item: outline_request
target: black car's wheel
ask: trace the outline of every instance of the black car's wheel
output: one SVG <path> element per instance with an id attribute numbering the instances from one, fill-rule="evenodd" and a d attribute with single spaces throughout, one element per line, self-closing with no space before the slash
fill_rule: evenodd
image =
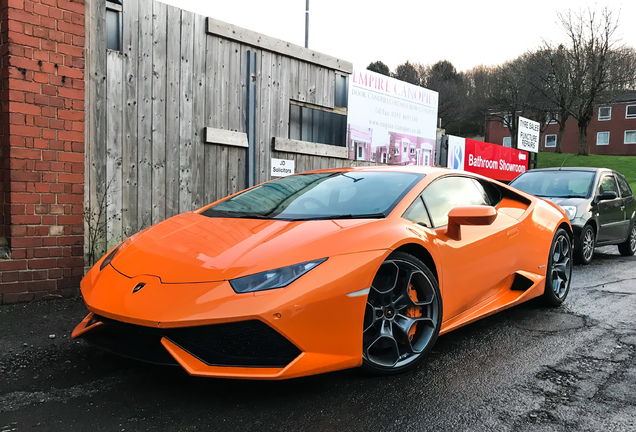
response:
<path id="1" fill-rule="evenodd" d="M 572 245 L 570 237 L 565 230 L 559 228 L 555 234 L 551 247 L 547 265 L 546 280 L 544 298 L 547 304 L 554 307 L 560 306 L 567 296 L 569 291 L 573 266 L 572 255 Z"/>
<path id="2" fill-rule="evenodd" d="M 619 252 L 624 256 L 629 256 L 633 255 L 636 251 L 636 223 L 632 223 L 629 236 L 626 241 L 618 245 Z"/>
<path id="3" fill-rule="evenodd" d="M 368 296 L 364 320 L 363 337 L 363 366 L 367 371 L 378 374 L 388 374 L 402 372 L 415 365 L 434 345 L 440 330 L 442 315 L 442 301 L 437 281 L 427 266 L 414 256 L 401 252 L 395 252 L 388 257 L 380 267 L 374 279 Z"/>
<path id="4" fill-rule="evenodd" d="M 575 257 L 577 263 L 586 265 L 590 263 L 593 257 L 596 240 L 596 235 L 594 230 L 592 226 L 586 225 L 583 229 L 581 233 L 580 237 L 576 243 L 575 248 Z"/>

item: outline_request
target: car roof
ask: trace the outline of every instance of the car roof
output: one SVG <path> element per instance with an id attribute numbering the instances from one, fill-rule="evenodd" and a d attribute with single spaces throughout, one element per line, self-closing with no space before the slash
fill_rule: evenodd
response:
<path id="1" fill-rule="evenodd" d="M 530 172 L 553 171 L 583 171 L 592 172 L 609 171 L 613 171 L 608 168 L 592 167 L 553 167 L 551 168 L 546 168 L 534 169 L 527 171 Z"/>

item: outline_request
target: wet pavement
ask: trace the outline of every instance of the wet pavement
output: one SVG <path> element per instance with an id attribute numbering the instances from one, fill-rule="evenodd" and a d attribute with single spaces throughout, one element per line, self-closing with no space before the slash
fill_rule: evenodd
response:
<path id="1" fill-rule="evenodd" d="M 440 337 L 432 354 L 410 373 L 391 377 L 370 377 L 352 370 L 281 382 L 255 382 L 192 378 L 180 369 L 150 366 L 103 353 L 80 341 L 70 340 L 71 329 L 86 315 L 81 298 L 0 306 L 0 431 L 215 431 L 335 431 L 395 430 L 400 431 L 636 431 L 636 257 L 620 257 L 615 247 L 599 248 L 590 266 L 576 266 L 570 295 L 561 309 L 549 309 L 534 301 L 506 311 Z"/>

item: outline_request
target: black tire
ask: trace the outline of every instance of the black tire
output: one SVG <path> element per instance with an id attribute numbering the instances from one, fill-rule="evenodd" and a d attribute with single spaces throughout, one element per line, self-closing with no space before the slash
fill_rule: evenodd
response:
<path id="1" fill-rule="evenodd" d="M 628 237 L 625 242 L 619 244 L 618 249 L 621 255 L 626 256 L 631 256 L 635 254 L 636 250 L 636 223 L 632 223 L 630 230 L 630 233 Z"/>
<path id="2" fill-rule="evenodd" d="M 575 260 L 577 264 L 581 264 L 586 265 L 590 263 L 592 259 L 594 252 L 594 248 L 596 244 L 596 234 L 594 228 L 590 225 L 586 225 L 583 229 L 579 238 L 575 243 Z"/>
<path id="3" fill-rule="evenodd" d="M 374 374 L 385 375 L 400 373 L 412 368 L 431 350 L 438 337 L 442 319 L 442 301 L 437 280 L 427 266 L 418 258 L 403 252 L 394 252 L 381 265 L 373 281 L 367 300 L 363 329 L 363 370 Z"/>
<path id="4" fill-rule="evenodd" d="M 569 235 L 564 229 L 559 228 L 556 232 L 551 245 L 547 264 L 545 289 L 543 296 L 545 302 L 548 306 L 557 307 L 561 305 L 566 298 L 569 292 L 571 280 L 573 264 L 572 255 L 572 243 Z"/>

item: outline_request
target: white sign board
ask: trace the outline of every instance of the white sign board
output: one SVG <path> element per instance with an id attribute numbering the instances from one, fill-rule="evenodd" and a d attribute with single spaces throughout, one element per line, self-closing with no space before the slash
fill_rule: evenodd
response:
<path id="1" fill-rule="evenodd" d="M 448 135 L 448 144 L 447 167 L 457 170 L 464 170 L 465 143 L 465 139 L 456 136 Z"/>
<path id="2" fill-rule="evenodd" d="M 523 117 L 519 117 L 518 130 L 517 145 L 517 149 L 537 153 L 539 149 L 540 129 L 540 124 L 537 122 Z"/>
<path id="3" fill-rule="evenodd" d="M 282 177 L 290 175 L 295 174 L 295 160 L 290 160 L 271 158 L 271 177 Z"/>
<path id="4" fill-rule="evenodd" d="M 438 93 L 434 91 L 366 70 L 354 69 L 350 79 L 347 123 L 347 143 L 350 159 L 398 165 L 433 165 L 435 157 L 438 103 Z"/>

